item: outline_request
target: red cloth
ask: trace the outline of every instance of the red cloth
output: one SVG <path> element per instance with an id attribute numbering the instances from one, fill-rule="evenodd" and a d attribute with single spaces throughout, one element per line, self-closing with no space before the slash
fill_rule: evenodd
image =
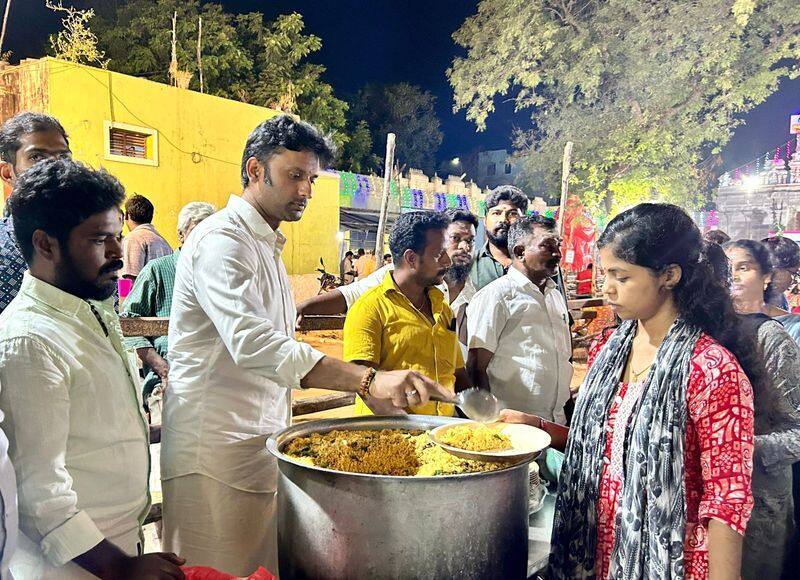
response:
<path id="1" fill-rule="evenodd" d="M 578 283 L 577 286 L 577 293 L 580 295 L 587 295 L 592 294 L 592 270 L 586 269 L 578 273 L 577 278 Z"/>
<path id="2" fill-rule="evenodd" d="M 738 533 L 743 535 L 752 510 L 751 475 L 753 463 L 753 395 L 751 386 L 735 356 L 704 333 L 698 341 L 693 354 L 687 394 L 688 418 L 685 446 L 685 480 L 687 515 L 684 551 L 685 580 L 708 578 L 707 534 L 709 517 L 721 521 Z M 615 516 L 620 497 L 622 478 L 609 473 L 613 438 L 625 436 L 615 425 L 616 416 L 629 385 L 622 383 L 618 395 L 609 412 L 608 423 L 610 430 L 607 438 L 597 506 L 597 578 L 607 578 L 614 541 Z M 604 342 L 611 336 L 610 332 L 602 335 L 591 347 L 589 357 L 590 367 Z"/>
<path id="3" fill-rule="evenodd" d="M 186 580 L 240 580 L 239 578 L 212 568 L 203 566 L 187 566 L 182 567 Z M 244 580 L 275 580 L 275 577 L 262 567 L 259 567 L 259 569 Z"/>

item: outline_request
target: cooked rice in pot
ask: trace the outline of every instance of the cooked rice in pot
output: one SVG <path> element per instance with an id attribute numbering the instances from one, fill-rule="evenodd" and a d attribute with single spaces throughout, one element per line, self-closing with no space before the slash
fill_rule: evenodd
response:
<path id="1" fill-rule="evenodd" d="M 376 430 L 335 430 L 325 433 L 317 433 L 293 439 L 282 451 L 294 459 L 310 465 L 340 471 L 380 475 L 407 476 L 431 476 L 478 472 L 499 469 L 503 465 L 461 459 L 449 454 L 431 441 L 425 432 L 394 429 Z"/>

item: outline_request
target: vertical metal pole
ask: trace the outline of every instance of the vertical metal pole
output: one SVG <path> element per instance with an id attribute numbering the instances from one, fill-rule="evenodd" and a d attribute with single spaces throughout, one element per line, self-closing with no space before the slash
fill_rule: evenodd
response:
<path id="1" fill-rule="evenodd" d="M 387 137 L 383 194 L 380 212 L 378 229 L 375 247 L 375 253 L 376 267 L 380 267 L 382 263 L 382 257 L 388 209 L 388 204 L 394 163 L 395 145 L 395 133 L 388 133 Z"/>

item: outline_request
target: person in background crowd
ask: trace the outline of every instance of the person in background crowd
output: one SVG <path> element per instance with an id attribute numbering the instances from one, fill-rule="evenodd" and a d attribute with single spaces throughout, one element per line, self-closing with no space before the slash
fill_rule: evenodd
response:
<path id="1" fill-rule="evenodd" d="M 592 578 L 739 578 L 743 536 L 752 510 L 751 479 L 754 431 L 753 388 L 758 396 L 768 390 L 765 370 L 752 337 L 742 327 L 726 288 L 719 282 L 707 260 L 701 259 L 701 234 L 685 211 L 675 205 L 644 203 L 614 217 L 598 241 L 602 266 L 605 272 L 604 295 L 623 323 L 614 331 L 605 333 L 591 349 L 588 373 L 581 386 L 570 431 L 534 416 L 507 409 L 500 420 L 531 424 L 552 433 L 554 445 L 566 445 L 566 455 L 559 482 L 550 564 L 553 579 Z M 756 419 L 756 429 L 763 433 L 763 419 Z"/>
<path id="2" fill-rule="evenodd" d="M 340 264 L 340 279 L 343 285 L 351 284 L 354 280 L 357 274 L 353 259 L 354 255 L 352 251 L 347 251 Z"/>
<path id="3" fill-rule="evenodd" d="M 41 160 L 52 158 L 67 158 L 71 156 L 67 134 L 58 120 L 53 117 L 39 113 L 23 112 L 7 120 L 0 129 L 0 176 L 5 186 L 13 188 L 19 175 Z M 27 265 L 16 241 L 11 214 L 0 219 L 0 314 L 4 310 L 18 293 Z"/>
<path id="4" fill-rule="evenodd" d="M 710 230 L 705 232 L 702 237 L 706 241 L 722 245 L 726 243 L 731 239 L 728 234 L 721 230 Z"/>
<path id="5" fill-rule="evenodd" d="M 375 272 L 377 267 L 375 263 L 375 250 L 370 250 L 358 257 L 355 265 L 357 273 L 359 279 L 364 279 L 374 272 Z"/>
<path id="6" fill-rule="evenodd" d="M 579 272 L 577 276 L 577 294 L 583 296 L 590 296 L 593 292 L 593 284 L 592 280 L 593 274 L 593 264 L 589 263 L 586 268 Z"/>
<path id="7" fill-rule="evenodd" d="M 737 240 L 726 243 L 725 249 L 732 268 L 732 294 L 736 310 L 744 319 L 751 334 L 755 335 L 765 363 L 771 387 L 764 399 L 755 398 L 756 420 L 763 417 L 765 429 L 756 436 L 752 487 L 755 505 L 745 539 L 742 571 L 744 579 L 780 580 L 783 573 L 796 570 L 795 564 L 789 562 L 795 536 L 792 488 L 792 464 L 800 461 L 800 349 L 779 322 L 770 319 L 770 313 L 776 308 L 765 303 L 770 294 L 772 269 L 769 252 L 764 244 L 751 240 Z"/>
<path id="8" fill-rule="evenodd" d="M 192 565 L 207 565 L 236 576 L 245 576 L 262 565 L 277 572 L 277 460 L 264 449 L 269 435 L 288 426 L 291 420 L 291 388 L 314 387 L 353 392 L 393 401 L 394 406 L 423 405 L 431 392 L 447 398 L 449 391 L 415 371 L 377 372 L 373 369 L 333 359 L 294 338 L 295 306 L 281 253 L 286 240 L 279 228 L 282 222 L 298 222 L 312 197 L 312 187 L 321 169 L 334 155 L 330 144 L 315 127 L 284 114 L 260 123 L 247 139 L 241 162 L 242 197 L 231 195 L 227 206 L 198 225 L 184 245 L 178 260 L 169 333 L 170 385 L 165 399 L 162 434 L 162 460 L 164 547 L 174 546 Z"/>
<path id="9" fill-rule="evenodd" d="M 170 317 L 177 261 L 180 254 L 180 247 L 174 253 L 149 261 L 141 270 L 124 305 L 122 316 L 147 317 Z M 145 403 L 149 396 L 159 385 L 166 389 L 168 383 L 167 336 L 158 337 L 125 337 L 125 347 L 136 351 L 143 364 L 146 374 L 142 389 Z M 183 207 L 178 216 L 178 238 L 181 247 L 190 233 L 200 222 L 212 215 L 217 210 L 212 204 L 203 202 L 191 202 Z"/>
<path id="10" fill-rule="evenodd" d="M 509 185 L 501 185 L 494 189 L 486 198 L 486 212 L 484 223 L 487 240 L 485 245 L 476 255 L 470 277 L 476 290 L 479 290 L 505 273 L 512 263 L 512 258 L 509 253 L 508 242 L 508 232 L 511 225 L 526 213 L 528 205 L 528 199 L 520 189 Z"/>
<path id="11" fill-rule="evenodd" d="M 354 263 L 356 271 L 356 277 L 360 277 L 359 268 L 359 264 L 364 264 L 362 258 L 365 258 L 366 254 L 364 248 L 358 248 L 354 257 Z M 361 262 L 358 261 L 362 260 Z"/>
<path id="12" fill-rule="evenodd" d="M 766 238 L 762 241 L 769 251 L 772 271 L 770 282 L 771 293 L 767 298 L 768 303 L 790 313 L 790 307 L 786 295 L 791 286 L 800 279 L 800 246 L 792 239 L 781 236 L 779 237 Z"/>
<path id="13" fill-rule="evenodd" d="M 462 347 L 462 355 L 466 358 L 466 306 L 476 291 L 469 277 L 473 261 L 472 254 L 478 221 L 476 217 L 468 211 L 452 208 L 444 212 L 450 221 L 445 235 L 446 250 L 453 264 L 445 275 L 443 283 L 438 286 L 456 316 L 459 341 Z M 386 273 L 392 271 L 395 266 L 391 263 L 382 267 L 366 278 L 358 280 L 350 285 L 310 298 L 298 305 L 298 329 L 303 315 L 327 315 L 344 314 L 365 292 L 383 283 Z"/>
<path id="14" fill-rule="evenodd" d="M 172 249 L 169 244 L 156 230 L 152 223 L 154 212 L 154 206 L 147 198 L 136 193 L 125 202 L 124 218 L 130 234 L 123 239 L 123 257 L 124 267 L 122 273 L 124 277 L 135 280 L 144 266 L 151 260 L 172 254 Z"/>
<path id="15" fill-rule="evenodd" d="M 508 243 L 513 262 L 506 275 L 490 283 L 476 293 L 467 310 L 469 346 L 468 368 L 472 381 L 479 387 L 488 389 L 511 408 L 540 416 L 549 421 L 566 423 L 564 406 L 569 399 L 573 370 L 570 360 L 572 353 L 567 304 L 551 279 L 558 267 L 561 258 L 560 243 L 555 220 L 536 215 L 520 218 L 511 225 L 508 235 Z"/>
<path id="16" fill-rule="evenodd" d="M 124 201 L 124 188 L 106 171 L 95 171 L 68 159 L 44 160 L 28 170 L 18 179 L 10 202 L 17 238 L 29 267 L 17 296 L 0 317 L 0 408 L 6 417 L 9 451 L 18 479 L 20 528 L 24 535 L 10 566 L 15 577 L 62 580 L 88 577 L 81 568 L 103 579 L 180 579 L 183 561 L 173 554 L 142 554 L 141 525 L 150 508 L 148 485 L 149 463 L 148 425 L 142 410 L 138 371 L 123 343 L 113 301 L 119 271 L 122 267 L 120 204 Z"/>
<path id="17" fill-rule="evenodd" d="M 453 313 L 438 286 L 452 263 L 445 249 L 445 234 L 449 219 L 440 213 L 418 211 L 402 214 L 395 222 L 389 240 L 395 267 L 386 273 L 382 284 L 367 291 L 348 311 L 344 327 L 343 355 L 345 360 L 380 370 L 415 369 L 449 389 L 467 389 L 469 384 L 457 338 Z M 452 416 L 456 413 L 453 404 L 435 402 L 398 409 L 386 401 L 357 397 L 355 415 L 385 415 L 410 413 Z"/>
<path id="18" fill-rule="evenodd" d="M 470 274 L 473 264 L 473 251 L 478 221 L 476 216 L 469 211 L 453 208 L 444 211 L 450 220 L 446 233 L 446 250 L 451 259 L 452 265 L 445 274 L 444 283 L 440 286 L 456 318 L 456 328 L 463 357 L 466 362 L 468 354 L 468 339 L 466 319 L 468 304 L 477 292 L 470 278 Z"/>
<path id="19" fill-rule="evenodd" d="M 391 253 L 388 253 L 383 255 L 383 266 L 393 263 L 393 259 Z"/>
<path id="20" fill-rule="evenodd" d="M 771 289 L 766 301 L 776 305 L 781 294 L 786 298 L 786 290 L 797 292 L 800 281 L 797 271 L 800 264 L 800 256 L 798 256 L 798 245 L 794 241 L 783 237 L 778 238 L 768 238 L 764 243 L 770 254 L 770 264 L 773 269 L 770 284 Z M 798 345 L 800 345 L 800 314 L 792 311 L 790 313 L 773 316 L 784 328 Z M 800 529 L 800 461 L 792 466 L 793 474 L 792 481 L 795 518 L 795 533 L 797 537 Z M 800 551 L 795 541 L 795 551 Z M 800 557 L 796 553 L 795 562 Z"/>

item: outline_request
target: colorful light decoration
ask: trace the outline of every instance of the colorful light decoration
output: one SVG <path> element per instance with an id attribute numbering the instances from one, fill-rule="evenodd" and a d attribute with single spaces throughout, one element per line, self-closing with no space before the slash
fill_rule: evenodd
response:
<path id="1" fill-rule="evenodd" d="M 407 185 L 400 185 L 395 181 L 391 181 L 389 185 L 390 195 L 396 198 L 401 208 L 426 209 L 441 211 L 450 208 L 457 208 L 470 211 L 475 202 L 469 194 L 449 194 L 441 192 L 427 192 L 420 189 L 411 188 Z M 375 176 L 366 176 L 344 171 L 339 173 L 339 193 L 342 205 L 361 209 L 374 206 L 375 201 L 370 202 L 369 197 L 380 197 L 383 191 L 384 183 L 382 178 Z M 480 209 L 483 202 L 479 202 L 476 210 L 486 212 Z"/>

